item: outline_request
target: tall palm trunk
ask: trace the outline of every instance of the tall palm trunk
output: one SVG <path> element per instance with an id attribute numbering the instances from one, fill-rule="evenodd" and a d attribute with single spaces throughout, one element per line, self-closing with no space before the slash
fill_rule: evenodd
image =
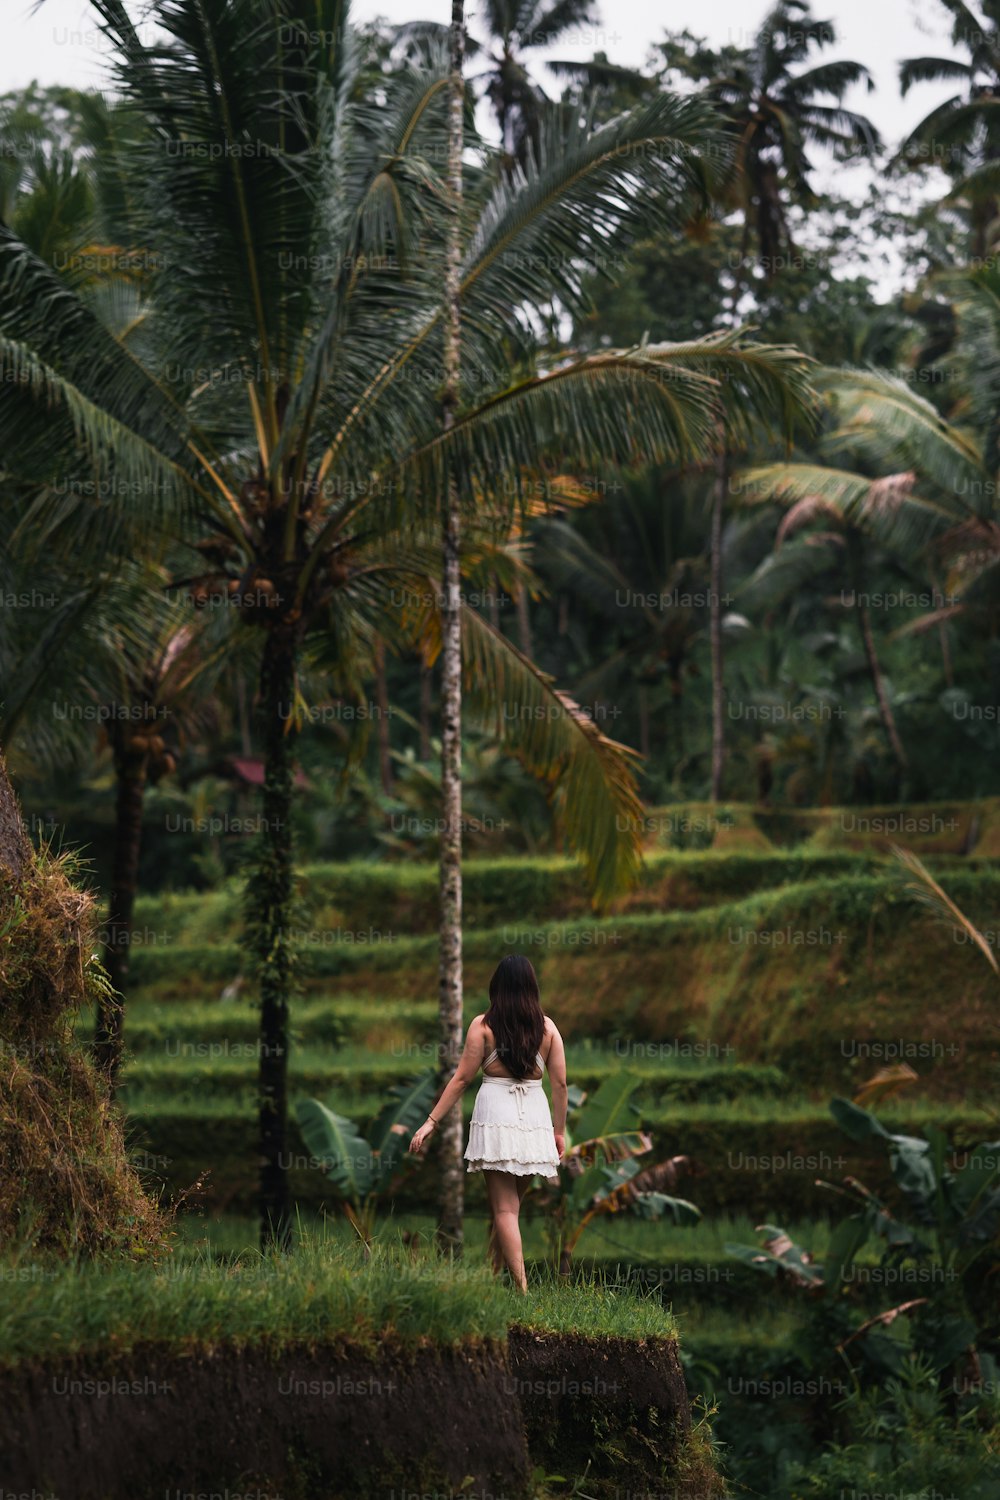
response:
<path id="1" fill-rule="evenodd" d="M 455 1067 L 461 1054 L 463 1013 L 461 818 L 461 712 L 462 706 L 460 564 L 461 531 L 457 487 L 453 473 L 448 473 L 443 504 L 442 601 L 441 610 L 442 658 L 441 703 L 442 727 L 442 830 L 440 852 L 439 1039 L 439 1062 L 442 1084 Z M 452 213 L 446 249 L 443 424 L 446 431 L 453 426 L 459 395 L 460 361 L 460 283 L 463 125 L 464 0 L 453 0 L 450 37 L 450 93 L 448 147 L 448 176 Z M 441 1123 L 439 1149 L 440 1170 L 439 1237 L 442 1244 L 460 1254 L 463 1236 L 464 1181 L 462 1148 L 464 1123 L 458 1107 Z"/>
<path id="2" fill-rule="evenodd" d="M 859 606 L 859 621 L 865 654 L 882 724 L 900 772 L 907 770 L 908 762 L 898 731 L 886 691 L 884 680 L 878 660 L 871 624 L 870 613 L 867 607 Z"/>
<path id="3" fill-rule="evenodd" d="M 137 892 L 144 798 L 147 776 L 147 753 L 131 746 L 126 731 L 117 745 L 115 756 L 116 790 L 115 836 L 111 890 L 105 941 L 106 966 L 113 991 L 99 999 L 95 1028 L 94 1057 L 107 1075 L 112 1093 L 116 1087 L 122 1051 L 124 1011 L 123 999 L 128 977 L 135 897 Z"/>
<path id="4" fill-rule="evenodd" d="M 280 623 L 268 630 L 260 668 L 259 701 L 264 757 L 262 820 L 257 860 L 247 888 L 247 940 L 256 968 L 260 1000 L 258 1088 L 258 1122 L 260 1157 L 259 1198 L 261 1247 L 289 1248 L 291 1235 L 291 1214 L 287 1170 L 287 1075 L 289 1002 L 293 975 L 292 912 L 293 890 L 293 845 L 291 824 L 294 754 L 290 715 L 299 642 L 294 628 Z"/>
<path id="5" fill-rule="evenodd" d="M 712 708 L 711 802 L 721 801 L 725 756 L 724 673 L 722 629 L 723 588 L 722 539 L 729 474 L 729 456 L 725 423 L 720 420 L 718 427 L 718 449 L 716 457 L 710 539 L 710 595 L 709 599 Z M 748 214 L 744 212 L 739 258 L 731 294 L 731 318 L 734 325 L 738 322 L 738 306 L 743 288 L 750 237 L 750 224 Z"/>
<path id="6" fill-rule="evenodd" d="M 908 769 L 908 760 L 901 741 L 886 690 L 883 676 L 878 659 L 869 610 L 861 601 L 864 597 L 863 543 L 857 533 L 848 533 L 848 549 L 860 630 L 866 659 L 882 725 L 901 774 Z"/>
<path id="7" fill-rule="evenodd" d="M 711 800 L 716 803 L 721 799 L 725 751 L 724 736 L 724 700 L 722 622 L 722 597 L 723 585 L 722 546 L 723 524 L 729 466 L 724 431 L 719 431 L 720 448 L 716 457 L 710 539 L 710 643 L 712 686 L 712 727 Z"/>

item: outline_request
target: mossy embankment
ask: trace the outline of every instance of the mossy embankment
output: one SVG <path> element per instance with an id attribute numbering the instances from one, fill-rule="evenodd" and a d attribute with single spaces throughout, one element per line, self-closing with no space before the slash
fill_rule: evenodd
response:
<path id="1" fill-rule="evenodd" d="M 0 1284 L 0 1438 L 9 1488 L 111 1500 L 179 1488 L 305 1497 L 385 1497 L 405 1491 L 520 1497 L 535 1494 L 532 1471 L 590 1473 L 596 1495 L 610 1495 L 623 1477 L 645 1489 L 705 1500 L 720 1492 L 713 1464 L 692 1431 L 673 1318 L 654 1300 L 622 1289 L 539 1285 L 526 1299 L 516 1296 L 479 1269 L 377 1254 L 369 1263 L 321 1245 L 304 1245 L 288 1260 L 254 1258 L 224 1266 L 169 1261 L 160 1267 L 12 1265 Z"/>
<path id="2" fill-rule="evenodd" d="M 147 1250 L 158 1242 L 164 1228 L 160 1212 L 127 1157 L 122 1117 L 111 1104 L 107 1082 L 74 1037 L 75 1017 L 90 1010 L 108 979 L 94 957 L 98 920 L 94 897 L 75 883 L 72 860 L 34 852 L 27 838 L 20 812 L 0 754 L 0 1169 L 0 1248 L 25 1241 L 44 1251 Z"/>

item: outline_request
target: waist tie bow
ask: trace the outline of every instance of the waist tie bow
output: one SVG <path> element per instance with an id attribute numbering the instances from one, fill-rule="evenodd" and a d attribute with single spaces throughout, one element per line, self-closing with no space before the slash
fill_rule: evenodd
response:
<path id="1" fill-rule="evenodd" d="M 522 1081 L 513 1081 L 508 1088 L 509 1093 L 514 1095 L 516 1100 L 518 1111 L 519 1120 L 523 1120 L 524 1108 L 524 1103 L 527 1096 L 527 1084 Z"/>

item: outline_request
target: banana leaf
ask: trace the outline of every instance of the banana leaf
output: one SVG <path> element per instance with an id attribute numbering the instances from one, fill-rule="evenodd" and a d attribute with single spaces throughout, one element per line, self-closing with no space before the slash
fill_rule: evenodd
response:
<path id="1" fill-rule="evenodd" d="M 379 1191 L 387 1187 L 409 1145 L 412 1134 L 426 1118 L 438 1092 L 434 1071 L 429 1071 L 409 1082 L 395 1085 L 390 1091 L 390 1098 L 373 1122 L 369 1132 L 374 1160 L 373 1187 Z"/>
<path id="2" fill-rule="evenodd" d="M 1000 1141 L 979 1143 L 969 1155 L 967 1162 L 955 1175 L 953 1180 L 948 1186 L 947 1195 L 952 1206 L 960 1214 L 967 1213 L 979 1197 L 996 1182 L 1000 1168 Z"/>
<path id="3" fill-rule="evenodd" d="M 579 1145 L 611 1135 L 626 1133 L 634 1129 L 638 1111 L 631 1101 L 631 1096 L 642 1080 L 635 1074 L 623 1070 L 604 1079 L 595 1093 L 587 1100 L 578 1119 L 574 1120 L 573 1137 Z"/>
<path id="4" fill-rule="evenodd" d="M 372 1188 L 376 1167 L 371 1146 L 359 1134 L 354 1122 L 335 1113 L 313 1097 L 296 1102 L 295 1113 L 303 1139 L 310 1153 L 344 1198 L 358 1204 Z"/>
<path id="5" fill-rule="evenodd" d="M 854 1261 L 858 1252 L 869 1238 L 870 1225 L 864 1215 L 855 1215 L 842 1220 L 832 1231 L 823 1265 L 823 1278 L 828 1290 L 835 1295 L 846 1270 Z"/>
<path id="6" fill-rule="evenodd" d="M 701 1212 L 691 1201 L 658 1192 L 638 1193 L 631 1203 L 632 1210 L 640 1217 L 647 1220 L 656 1220 L 669 1217 L 676 1226 L 697 1224 L 702 1218 Z"/>

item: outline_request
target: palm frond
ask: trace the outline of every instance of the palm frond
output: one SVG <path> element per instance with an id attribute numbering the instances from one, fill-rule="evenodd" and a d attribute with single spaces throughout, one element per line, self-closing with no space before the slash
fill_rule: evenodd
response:
<path id="1" fill-rule="evenodd" d="M 933 405 L 902 379 L 876 370 L 846 370 L 827 374 L 823 382 L 835 403 L 838 419 L 835 441 L 858 445 L 879 469 L 894 471 L 914 469 L 926 488 L 929 480 L 944 496 L 953 495 L 955 513 L 975 513 L 983 506 L 967 503 L 963 496 L 982 497 L 982 453 L 975 436 L 943 418 Z"/>
<path id="2" fill-rule="evenodd" d="M 959 81 L 968 82 L 973 72 L 968 64 L 958 59 L 926 56 L 902 61 L 899 66 L 899 79 L 901 92 L 904 97 L 914 84 L 925 82 Z"/>
<path id="3" fill-rule="evenodd" d="M 917 856 L 909 851 L 892 844 L 891 851 L 911 876 L 905 887 L 919 901 L 930 908 L 936 917 L 953 928 L 961 929 L 986 958 L 994 972 L 1000 975 L 1000 967 L 987 940 L 979 930 L 951 899 Z"/>
<path id="4" fill-rule="evenodd" d="M 954 522 L 957 514 L 944 503 L 930 500 L 913 493 L 915 478 L 911 472 L 874 481 L 866 475 L 847 470 L 802 462 L 762 465 L 733 474 L 734 504 L 741 505 L 776 503 L 795 510 L 795 519 L 785 525 L 783 535 L 817 518 L 820 514 L 837 516 L 838 524 L 853 525 L 877 538 L 887 546 L 917 547 L 922 545 Z M 817 515 L 800 508 L 813 504 Z"/>
<path id="5" fill-rule="evenodd" d="M 52 526 L 81 509 L 94 513 L 94 502 L 113 492 L 118 499 L 115 514 L 126 523 L 140 516 L 148 535 L 149 519 L 178 515 L 194 500 L 194 485 L 190 475 L 158 449 L 146 437 L 85 396 L 84 392 L 41 361 L 30 348 L 0 334 L 0 378 L 7 393 L 0 414 L 0 438 L 8 449 L 18 451 L 20 464 L 27 465 L 36 449 L 43 473 L 51 474 L 52 454 L 66 455 L 75 449 L 90 477 L 89 487 L 83 480 L 71 485 L 58 497 L 52 489 L 43 492 L 41 509 Z M 70 471 L 65 469 L 55 477 L 66 483 Z M 39 520 L 39 515 L 29 512 L 28 520 Z M 111 521 L 105 516 L 105 529 L 111 531 Z"/>
<path id="6" fill-rule="evenodd" d="M 641 858 L 642 805 L 635 779 L 636 753 L 604 734 L 594 715 L 582 708 L 481 616 L 468 609 L 463 614 L 463 641 L 467 687 L 471 704 L 481 707 L 482 721 L 525 766 L 552 789 L 559 825 L 571 849 L 582 859 L 595 905 L 601 905 L 629 888 L 636 880 Z"/>
<path id="7" fill-rule="evenodd" d="M 461 494 L 482 496 L 507 508 L 520 501 L 524 471 L 520 456 L 532 450 L 537 467 L 565 465 L 565 455 L 572 452 L 578 472 L 599 472 L 611 466 L 633 469 L 652 462 L 687 463 L 706 459 L 718 448 L 721 431 L 734 448 L 766 429 L 788 435 L 796 421 L 812 418 L 808 360 L 796 350 L 741 341 L 738 333 L 723 333 L 686 343 L 647 346 L 632 352 L 610 352 L 591 356 L 522 382 L 461 416 L 448 433 L 440 433 L 381 476 L 383 486 L 395 497 L 439 494 L 446 460 L 455 467 Z"/>

